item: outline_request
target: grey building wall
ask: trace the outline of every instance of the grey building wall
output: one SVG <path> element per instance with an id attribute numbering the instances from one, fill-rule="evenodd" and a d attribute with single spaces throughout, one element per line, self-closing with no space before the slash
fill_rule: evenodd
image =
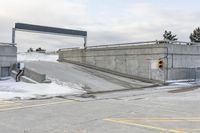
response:
<path id="1" fill-rule="evenodd" d="M 75 63 L 79 63 L 87 65 L 91 65 L 99 68 L 112 71 L 134 77 L 140 77 L 145 79 L 154 80 L 158 80 L 164 82 L 167 80 L 193 79 L 197 76 L 196 75 L 195 68 L 200 67 L 200 46 L 194 46 L 171 44 L 152 44 L 150 45 L 128 46 L 111 47 L 95 48 L 90 48 L 86 50 L 82 49 L 70 49 L 72 50 L 63 49 L 59 51 L 59 61 L 66 61 Z M 158 69 L 156 64 L 160 58 L 164 61 L 164 69 Z"/>
<path id="2" fill-rule="evenodd" d="M 11 68 L 12 70 L 12 65 L 16 63 L 17 61 L 17 47 L 11 45 L 7 45 L 3 44 L 2 46 L 0 43 L 0 77 L 10 76 Z"/>
<path id="3" fill-rule="evenodd" d="M 197 71 L 198 69 L 196 68 L 200 67 L 200 48 L 199 46 L 187 45 L 178 45 L 168 44 L 169 53 L 168 60 L 169 60 L 168 65 L 168 79 L 171 80 L 189 79 L 195 79 L 199 77 Z"/>

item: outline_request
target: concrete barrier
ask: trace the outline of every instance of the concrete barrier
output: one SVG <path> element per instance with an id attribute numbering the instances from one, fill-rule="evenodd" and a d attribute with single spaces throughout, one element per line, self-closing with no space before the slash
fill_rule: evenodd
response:
<path id="1" fill-rule="evenodd" d="M 21 80 L 22 81 L 30 83 L 51 83 L 51 80 L 47 79 L 46 74 L 42 74 L 38 72 L 35 70 L 33 70 L 29 68 L 25 67 L 23 76 L 20 78 Z M 16 69 L 12 71 L 11 76 L 15 78 L 17 73 L 18 73 L 18 69 L 17 71 Z"/>
<path id="2" fill-rule="evenodd" d="M 47 79 L 46 74 L 42 74 L 38 72 L 36 71 L 38 70 L 35 70 L 25 67 L 24 72 L 24 76 L 25 76 L 39 83 L 51 83 L 51 80 Z"/>
<path id="3" fill-rule="evenodd" d="M 17 47 L 10 44 L 1 44 L 0 42 L 0 77 L 3 77 L 10 76 L 12 68 L 12 65 L 16 63 L 17 61 Z"/>
<path id="4" fill-rule="evenodd" d="M 26 68 L 24 70 L 24 74 L 25 76 L 30 78 L 40 83 L 41 83 L 46 80 L 46 75 L 45 74 L 41 74 L 33 70 Z"/>
<path id="5" fill-rule="evenodd" d="M 20 81 L 28 83 L 38 84 L 36 83 L 39 83 L 25 76 L 21 76 L 20 79 Z M 11 75 L 14 79 L 16 77 L 17 73 L 17 71 L 13 70 L 11 71 Z"/>
<path id="6" fill-rule="evenodd" d="M 200 67 L 200 47 L 197 45 L 184 45 L 176 43 L 171 42 L 165 43 L 167 42 L 157 43 L 155 42 L 151 44 L 142 44 L 135 46 L 134 45 L 130 46 L 126 46 L 120 45 L 122 46 L 102 47 L 90 47 L 87 49 L 61 49 L 59 52 L 59 61 L 64 62 L 68 62 L 95 68 L 101 70 L 107 71 L 108 72 L 115 73 L 134 78 L 139 79 L 153 81 L 158 81 L 165 82 L 168 80 L 194 79 L 196 76 L 194 71 L 196 67 Z M 159 69 L 156 64 L 159 59 L 163 60 L 164 64 L 162 69 Z"/>

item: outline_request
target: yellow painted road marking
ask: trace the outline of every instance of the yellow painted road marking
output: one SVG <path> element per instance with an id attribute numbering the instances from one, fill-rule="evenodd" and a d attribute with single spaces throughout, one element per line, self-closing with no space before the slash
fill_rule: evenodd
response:
<path id="1" fill-rule="evenodd" d="M 118 120 L 130 122 L 181 122 L 185 121 L 190 122 L 198 122 L 200 121 L 200 117 L 195 117 L 191 118 L 135 118 L 131 119 L 121 118 L 115 118 L 115 120 Z"/>
<path id="2" fill-rule="evenodd" d="M 66 101 L 62 101 L 47 103 L 41 104 L 37 104 L 24 106 L 20 106 L 8 108 L 4 108 L 0 109 L 0 112 L 3 111 L 17 110 L 22 109 L 30 108 L 39 107 L 43 107 L 52 105 L 61 104 L 75 102 L 74 100 L 64 100 Z"/>
<path id="3" fill-rule="evenodd" d="M 13 106 L 20 105 L 20 104 L 15 102 L 9 101 L 0 100 L 0 108 L 8 107 Z"/>
<path id="4" fill-rule="evenodd" d="M 165 128 L 159 127 L 143 124 L 140 123 L 151 122 L 158 122 L 156 123 L 165 122 L 200 122 L 200 117 L 184 117 L 180 118 L 180 117 L 178 118 L 133 118 L 129 119 L 125 118 L 112 118 L 104 119 L 104 120 L 116 123 L 118 123 L 134 126 L 139 127 L 143 127 L 148 129 L 152 129 L 162 131 L 176 133 L 188 133 L 189 131 L 193 132 L 191 131 L 200 131 L 200 128 L 190 128 L 192 129 L 186 128 L 175 129 L 171 128 Z"/>
<path id="5" fill-rule="evenodd" d="M 178 128 L 174 130 L 187 131 L 200 131 L 200 129 L 198 128 L 188 129 L 184 128 L 178 129 Z"/>
<path id="6" fill-rule="evenodd" d="M 0 105 L 8 104 L 12 104 L 16 102 L 9 101 L 6 101 L 0 100 Z"/>
<path id="7" fill-rule="evenodd" d="M 160 127 L 152 126 L 141 124 L 129 122 L 121 120 L 109 119 L 103 119 L 106 121 L 110 121 L 111 122 L 124 124 L 138 127 L 143 127 L 144 128 L 158 130 L 164 132 L 179 133 L 187 133 L 187 132 L 179 130 L 169 129 Z"/>
<path id="8" fill-rule="evenodd" d="M 114 118 L 112 119 L 121 120 L 200 120 L 200 117 L 183 117 L 169 118 L 165 117 L 167 118 Z"/>

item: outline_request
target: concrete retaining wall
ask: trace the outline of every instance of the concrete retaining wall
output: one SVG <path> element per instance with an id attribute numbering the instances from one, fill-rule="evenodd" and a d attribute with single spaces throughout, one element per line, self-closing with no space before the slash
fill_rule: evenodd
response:
<path id="1" fill-rule="evenodd" d="M 29 78 L 34 80 L 35 81 L 40 82 L 38 83 L 43 83 L 46 79 L 46 75 L 44 74 L 37 73 L 36 71 L 29 69 L 25 68 L 24 70 L 24 74 L 26 77 L 30 77 Z"/>
<path id="2" fill-rule="evenodd" d="M 200 48 L 199 46 L 181 45 L 177 45 L 169 44 L 168 47 L 169 54 L 168 55 L 168 79 L 171 80 L 188 79 L 194 79 L 199 76 L 197 74 L 196 76 L 197 70 L 197 68 L 200 67 Z"/>
<path id="3" fill-rule="evenodd" d="M 49 79 L 47 79 L 46 74 L 43 74 L 36 71 L 38 70 L 34 70 L 26 67 L 25 66 L 23 75 L 24 76 L 20 77 L 20 81 L 26 82 L 29 83 L 51 83 L 51 80 Z M 18 69 L 13 69 L 15 70 L 12 70 L 11 76 L 14 78 L 16 78 L 16 76 L 19 71 Z"/>
<path id="4" fill-rule="evenodd" d="M 152 44 L 150 45 L 128 46 L 111 47 L 97 48 L 86 49 L 88 50 L 80 49 L 74 49 L 68 50 L 64 49 L 59 51 L 59 61 L 65 61 L 82 64 L 92 66 L 110 71 L 112 71 L 130 76 L 134 77 L 138 77 L 151 80 L 158 80 L 164 82 L 167 80 L 191 79 L 195 78 L 195 68 L 200 66 L 200 46 L 192 46 L 172 44 Z M 158 69 L 156 64 L 160 58 L 164 61 L 164 69 Z"/>
<path id="5" fill-rule="evenodd" d="M 10 45 L 1 45 L 0 43 L 0 77 L 10 76 L 11 71 L 12 67 L 12 65 L 16 63 L 17 61 L 17 47 Z"/>
<path id="6" fill-rule="evenodd" d="M 33 83 L 34 84 L 39 83 L 25 76 L 21 76 L 20 79 L 20 81 L 28 83 Z M 16 70 L 12 70 L 11 72 L 11 76 L 14 78 L 16 78 L 17 72 Z"/>

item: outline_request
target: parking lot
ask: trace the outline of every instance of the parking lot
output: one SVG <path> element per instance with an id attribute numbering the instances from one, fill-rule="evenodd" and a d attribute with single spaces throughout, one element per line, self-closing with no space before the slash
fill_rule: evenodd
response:
<path id="1" fill-rule="evenodd" d="M 200 102 L 199 89 L 183 88 L 177 88 L 165 86 L 162 89 L 158 88 L 147 88 L 147 90 L 138 90 L 118 92 L 90 95 L 84 97 L 78 97 L 72 96 L 52 98 L 48 99 L 32 100 L 2 101 L 0 103 L 0 115 L 1 119 L 0 124 L 0 132 L 7 133 L 15 132 L 16 133 L 62 133 L 100 133 L 104 132 L 113 133 L 120 133 L 124 132 L 129 133 L 135 132 L 139 133 L 148 132 L 153 133 L 157 132 L 182 133 L 196 133 L 200 131 L 200 114 L 199 116 L 200 108 L 199 104 Z"/>

